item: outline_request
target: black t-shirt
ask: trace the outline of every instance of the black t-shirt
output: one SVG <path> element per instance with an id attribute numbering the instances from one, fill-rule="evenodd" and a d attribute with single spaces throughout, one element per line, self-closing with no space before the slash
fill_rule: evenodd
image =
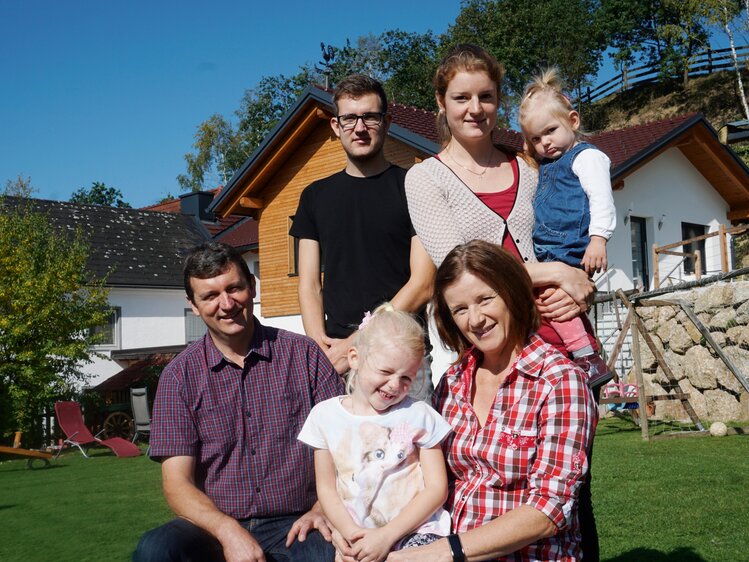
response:
<path id="1" fill-rule="evenodd" d="M 415 234 L 408 211 L 404 187 L 406 170 L 391 165 L 387 170 L 375 176 L 365 178 L 353 177 L 343 171 L 311 184 L 303 191 L 290 233 L 294 237 L 319 241 L 321 251 L 321 264 L 324 270 L 323 305 L 326 316 L 326 332 L 330 337 L 343 338 L 351 334 L 358 326 L 364 314 L 395 295 L 410 277 L 410 253 L 411 239 Z"/>

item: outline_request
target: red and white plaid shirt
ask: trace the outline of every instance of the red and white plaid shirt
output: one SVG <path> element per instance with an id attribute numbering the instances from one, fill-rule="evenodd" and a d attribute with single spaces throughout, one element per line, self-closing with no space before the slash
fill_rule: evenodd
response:
<path id="1" fill-rule="evenodd" d="M 435 407 L 454 428 L 443 444 L 449 469 L 450 489 L 447 506 L 451 513 L 455 532 L 462 532 L 479 527 L 521 505 L 532 506 L 547 515 L 560 530 L 555 536 L 534 543 L 501 560 L 580 560 L 580 538 L 576 508 L 577 495 L 588 469 L 587 455 L 597 422 L 597 408 L 582 371 L 534 334 L 518 357 L 511 371 L 500 386 L 484 426 L 480 427 L 470 399 L 480 352 L 473 348 L 460 363 L 450 368 L 441 379 L 434 396 Z"/>

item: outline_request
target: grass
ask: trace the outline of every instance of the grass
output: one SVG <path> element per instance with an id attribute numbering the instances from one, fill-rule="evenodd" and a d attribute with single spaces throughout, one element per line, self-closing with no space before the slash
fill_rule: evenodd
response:
<path id="1" fill-rule="evenodd" d="M 600 537 L 602 560 L 613 562 L 716 562 L 746 560 L 749 537 L 749 437 L 738 435 L 718 439 L 707 437 L 641 442 L 640 429 L 627 420 L 607 419 L 599 424 L 593 463 L 593 496 Z M 0 557 L 3 562 L 28 561 L 127 561 L 141 533 L 168 520 L 171 516 L 161 494 L 159 465 L 143 457 L 119 460 L 106 450 L 96 449 L 92 459 L 85 459 L 78 453 L 67 453 L 45 470 L 27 470 L 23 459 L 0 463 Z"/>
<path id="2" fill-rule="evenodd" d="M 0 463 L 0 560 L 5 562 L 18 561 L 128 561 L 141 533 L 166 521 L 171 517 L 160 490 L 160 466 L 145 456 L 118 459 L 106 449 L 92 449 L 92 458 L 86 459 L 76 451 L 64 454 L 47 469 L 27 470 L 25 459 Z"/>

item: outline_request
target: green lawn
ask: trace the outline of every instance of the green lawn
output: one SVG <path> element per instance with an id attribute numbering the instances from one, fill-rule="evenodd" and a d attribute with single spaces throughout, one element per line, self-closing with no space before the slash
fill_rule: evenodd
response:
<path id="1" fill-rule="evenodd" d="M 641 442 L 639 429 L 625 420 L 602 420 L 595 443 L 593 495 L 598 522 L 603 560 L 611 562 L 636 561 L 668 562 L 729 561 L 749 560 L 749 436 L 709 437 Z M 92 459 L 85 459 L 78 453 L 69 452 L 44 470 L 27 470 L 25 461 L 15 460 L 0 463 L 0 561 L 127 561 L 141 533 L 171 518 L 161 494 L 159 466 L 145 457 L 118 460 L 105 449 L 96 449 Z"/>

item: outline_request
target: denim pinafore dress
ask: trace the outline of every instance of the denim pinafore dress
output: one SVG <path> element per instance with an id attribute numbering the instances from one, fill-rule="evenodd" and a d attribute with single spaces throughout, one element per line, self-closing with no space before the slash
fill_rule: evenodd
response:
<path id="1" fill-rule="evenodd" d="M 536 256 L 540 262 L 560 261 L 574 267 L 580 268 L 582 259 L 589 243 L 590 210 L 588 198 L 582 188 L 579 179 L 572 169 L 573 162 L 579 153 L 586 149 L 595 147 L 588 143 L 581 142 L 556 160 L 544 160 L 540 164 L 538 185 L 534 201 L 535 222 L 533 232 L 533 238 Z"/>

